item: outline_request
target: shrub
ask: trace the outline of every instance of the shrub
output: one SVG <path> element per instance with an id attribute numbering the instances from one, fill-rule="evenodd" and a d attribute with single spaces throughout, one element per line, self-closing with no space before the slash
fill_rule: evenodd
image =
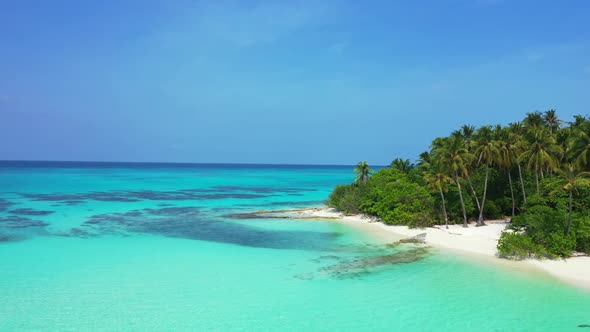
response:
<path id="1" fill-rule="evenodd" d="M 462 208 L 461 209 L 459 194 L 456 186 L 450 186 L 449 191 L 446 198 L 447 207 L 447 211 L 449 219 L 449 223 L 463 223 L 463 219 Z M 463 192 L 466 211 L 468 218 L 474 219 L 478 211 L 474 201 L 470 197 L 464 188 Z"/>
<path id="2" fill-rule="evenodd" d="M 367 183 L 336 186 L 326 202 L 327 206 L 333 207 L 347 214 L 355 214 L 360 212 L 379 217 L 387 224 L 406 225 L 413 227 L 424 227 L 432 225 L 434 221 L 432 217 L 434 209 L 434 201 L 428 190 L 422 185 L 411 180 L 409 175 L 394 169 L 381 169 L 370 178 Z"/>
<path id="3" fill-rule="evenodd" d="M 354 184 L 349 185 L 340 185 L 336 187 L 330 195 L 328 199 L 325 203 L 329 206 L 335 208 L 340 211 L 348 215 L 352 214 L 356 214 L 360 213 L 360 207 L 366 194 L 366 186 L 363 184 L 358 185 Z"/>
<path id="4" fill-rule="evenodd" d="M 426 212 L 422 212 L 415 214 L 412 221 L 408 226 L 411 228 L 423 228 L 428 227 L 433 225 L 435 221 L 434 220 L 430 214 Z"/>
<path id="5" fill-rule="evenodd" d="M 382 169 L 370 178 L 367 185 L 369 191 L 365 201 L 361 207 L 361 211 L 365 213 L 377 216 L 383 220 L 386 224 L 405 225 L 412 227 L 422 227 L 431 225 L 435 219 L 429 214 L 433 211 L 434 201 L 429 192 L 422 186 L 416 183 L 410 181 L 407 175 L 396 170 L 390 169 Z"/>
<path id="6" fill-rule="evenodd" d="M 575 218 L 573 227 L 575 231 L 576 243 L 576 251 L 585 253 L 590 255 L 590 218 L 586 217 L 581 218 Z"/>
<path id="7" fill-rule="evenodd" d="M 327 206 L 332 207 L 338 209 L 338 207 L 342 198 L 346 193 L 348 185 L 337 185 L 333 190 L 329 196 L 325 203 Z"/>
<path id="8" fill-rule="evenodd" d="M 575 236 L 573 232 L 566 236 L 564 231 L 560 230 L 555 232 L 550 233 L 548 237 L 548 241 L 546 247 L 549 253 L 554 256 L 563 257 L 569 257 L 576 248 L 576 240 Z"/>
<path id="9" fill-rule="evenodd" d="M 500 257 L 520 260 L 530 258 L 541 258 L 550 256 L 547 252 L 545 248 L 537 244 L 533 243 L 532 238 L 529 237 L 523 234 L 507 231 L 503 231 L 497 245 L 498 253 Z"/>
<path id="10" fill-rule="evenodd" d="M 547 255 L 554 257 L 569 257 L 577 247 L 576 235 L 574 231 L 565 237 L 565 230 L 567 226 L 567 215 L 565 211 L 561 210 L 556 210 L 548 206 L 542 205 L 533 205 L 528 207 L 525 213 L 514 217 L 512 223 L 512 229 L 525 231 L 521 236 L 527 239 L 525 243 L 513 242 L 526 248 L 529 241 L 536 246 L 539 246 L 545 249 Z M 516 241 L 514 238 L 508 241 Z M 535 197 L 534 203 L 538 202 Z"/>
<path id="11" fill-rule="evenodd" d="M 566 229 L 567 214 L 565 210 L 556 210 L 550 207 L 543 205 L 535 205 L 533 206 L 529 206 L 525 212 L 520 215 L 514 217 L 512 223 L 514 227 L 526 227 L 528 234 L 534 237 L 538 237 L 540 241 L 540 238 L 552 232 Z"/>
<path id="12" fill-rule="evenodd" d="M 497 219 L 503 217 L 503 214 L 501 210 L 498 206 L 495 201 L 486 201 L 484 207 L 484 215 L 489 219 Z"/>

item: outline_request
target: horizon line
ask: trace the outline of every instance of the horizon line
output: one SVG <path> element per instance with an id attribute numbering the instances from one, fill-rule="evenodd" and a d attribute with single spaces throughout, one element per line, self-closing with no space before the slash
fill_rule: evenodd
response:
<path id="1" fill-rule="evenodd" d="M 157 161 L 87 161 L 65 160 L 6 160 L 0 159 L 0 163 L 53 163 L 72 163 L 117 164 L 160 164 L 183 165 L 225 165 L 248 166 L 325 166 L 348 167 L 354 167 L 355 164 L 312 164 L 290 163 L 253 163 L 231 162 L 179 162 Z M 371 167 L 388 167 L 385 165 L 375 165 Z"/>

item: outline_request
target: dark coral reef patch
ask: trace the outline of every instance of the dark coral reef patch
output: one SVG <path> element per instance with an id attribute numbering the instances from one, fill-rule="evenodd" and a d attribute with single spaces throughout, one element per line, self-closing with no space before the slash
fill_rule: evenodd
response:
<path id="1" fill-rule="evenodd" d="M 29 208 L 19 208 L 21 209 L 16 209 L 8 211 L 8 213 L 18 215 L 22 215 L 41 216 L 48 215 L 54 213 L 55 211 L 40 210 L 36 210 Z"/>
<path id="2" fill-rule="evenodd" d="M 0 217 L 0 227 L 11 228 L 17 228 L 38 227 L 44 227 L 50 224 L 41 221 L 23 217 L 17 216 L 8 216 L 6 217 Z"/>
<path id="3" fill-rule="evenodd" d="M 20 241 L 32 237 L 32 236 L 46 234 L 45 227 L 49 225 L 45 222 L 24 217 L 12 215 L 4 217 L 0 217 L 0 242 L 7 242 Z"/>
<path id="4" fill-rule="evenodd" d="M 20 193 L 21 196 L 34 201 L 41 201 L 58 202 L 64 205 L 77 205 L 89 201 L 114 202 L 135 202 L 147 200 L 150 201 L 177 201 L 200 200 L 229 199 L 252 199 L 261 198 L 278 195 L 278 194 L 299 195 L 303 192 L 314 191 L 316 189 L 292 188 L 258 187 L 238 186 L 217 186 L 212 188 L 190 188 L 186 189 L 158 191 L 154 190 L 127 190 L 99 191 L 84 193 L 52 193 L 48 194 L 30 193 Z M 0 211 L 9 205 L 4 206 L 0 199 Z"/>
<path id="5" fill-rule="evenodd" d="M 227 243 L 246 246 L 279 249 L 328 250 L 330 239 L 340 234 L 334 233 L 295 231 L 281 231 L 267 230 L 218 219 L 207 215 L 197 207 L 165 207 L 156 209 L 149 208 L 121 213 L 114 213 L 93 215 L 75 232 L 70 232 L 67 236 L 76 236 L 80 233 L 80 237 L 98 236 L 108 234 L 117 234 L 124 235 L 132 233 L 139 233 L 198 240 Z"/>
<path id="6" fill-rule="evenodd" d="M 419 247 L 388 254 L 355 259 L 351 261 L 339 263 L 322 268 L 321 270 L 330 274 L 340 276 L 345 276 L 349 274 L 354 274 L 377 268 L 391 265 L 412 263 L 423 259 L 429 255 L 429 249 L 425 247 Z"/>
<path id="7" fill-rule="evenodd" d="M 13 205 L 15 205 L 15 203 L 10 202 L 4 199 L 0 198 L 0 212 L 5 211 L 8 209 Z"/>
<path id="8" fill-rule="evenodd" d="M 210 193 L 194 192 L 189 190 L 167 191 L 138 190 L 134 191 L 116 191 L 98 192 L 65 194 L 41 194 L 21 193 L 22 196 L 34 201 L 43 201 L 58 202 L 69 205 L 77 205 L 89 200 L 107 202 L 136 202 L 144 200 L 157 201 L 174 201 L 197 200 L 224 199 L 232 198 L 237 199 L 247 199 L 267 197 L 267 195 L 252 193 L 222 193 L 208 192 Z"/>

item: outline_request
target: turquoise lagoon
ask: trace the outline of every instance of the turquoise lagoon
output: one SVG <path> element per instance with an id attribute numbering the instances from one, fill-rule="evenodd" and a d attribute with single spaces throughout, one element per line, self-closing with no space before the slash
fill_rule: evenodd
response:
<path id="1" fill-rule="evenodd" d="M 249 218 L 248 212 L 320 205 L 335 185 L 352 181 L 351 167 L 304 166 L 59 163 L 1 162 L 0 167 L 0 331 L 132 330 L 273 331 L 581 331 L 590 323 L 590 294 L 559 282 L 545 275 L 512 270 L 503 266 L 470 260 L 434 250 L 424 252 L 411 246 L 392 247 L 334 221 L 303 221 Z"/>

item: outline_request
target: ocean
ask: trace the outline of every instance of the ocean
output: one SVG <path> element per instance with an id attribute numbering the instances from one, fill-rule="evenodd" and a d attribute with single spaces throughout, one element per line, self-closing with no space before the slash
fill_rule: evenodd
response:
<path id="1" fill-rule="evenodd" d="M 178 331 L 580 331 L 590 323 L 590 294 L 539 273 L 532 273 L 412 245 L 390 245 L 340 223 L 328 220 L 299 220 L 253 217 L 251 212 L 321 206 L 335 185 L 353 181 L 352 166 L 239 165 L 203 164 L 36 162 L 0 162 L 0 331 Z"/>

